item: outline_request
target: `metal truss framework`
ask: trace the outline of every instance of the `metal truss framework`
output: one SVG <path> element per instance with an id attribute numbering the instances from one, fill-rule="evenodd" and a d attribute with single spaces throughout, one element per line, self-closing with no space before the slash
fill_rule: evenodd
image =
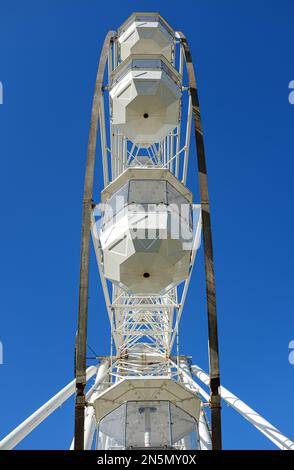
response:
<path id="1" fill-rule="evenodd" d="M 202 402 L 199 425 L 200 450 L 212 450 L 211 433 L 205 410 L 209 405 L 210 398 L 209 391 L 209 376 L 198 365 L 190 365 L 190 359 L 184 356 L 172 358 L 168 361 L 169 371 L 174 380 L 178 380 L 194 393 L 201 398 Z M 120 360 L 109 357 L 102 358 L 97 366 L 90 366 L 85 373 L 87 382 L 95 377 L 94 382 L 86 394 L 87 405 L 85 417 L 84 450 L 92 450 L 96 426 L 96 422 L 93 403 L 105 389 L 111 385 L 110 374 L 114 374 L 115 380 L 119 381 L 128 376 L 113 371 L 121 365 L 121 373 L 124 367 Z M 27 436 L 40 424 L 45 420 L 59 407 L 75 393 L 75 380 L 73 380 L 3 439 L 0 442 L 0 450 L 11 450 Z M 226 388 L 221 385 L 220 390 L 222 400 L 230 407 L 239 414 L 271 441 L 281 450 L 294 450 L 294 442 L 287 438 L 275 427 Z M 74 439 L 70 448 L 74 449 Z M 162 371 L 153 371 L 157 373 Z"/>
<path id="2" fill-rule="evenodd" d="M 143 379 L 156 376 L 168 377 L 180 382 L 201 398 L 202 406 L 199 425 L 200 448 L 204 450 L 221 449 L 221 420 L 220 411 L 222 398 L 281 449 L 294 449 L 294 444 L 263 418 L 220 385 L 215 286 L 207 177 L 200 112 L 194 69 L 187 40 L 181 32 L 176 33 L 173 51 L 173 64 L 180 74 L 182 93 L 178 126 L 161 141 L 143 148 L 134 144 L 112 126 L 110 100 L 108 94 L 111 83 L 111 74 L 120 61 L 116 32 L 109 32 L 105 39 L 98 68 L 92 109 L 83 203 L 78 323 L 75 357 L 75 380 L 69 384 L 0 442 L 0 448 L 11 449 L 76 391 L 75 412 L 75 431 L 71 449 L 92 449 L 96 423 L 93 403 L 107 387 L 128 377 L 136 376 Z M 98 203 L 93 200 L 94 169 L 97 139 L 100 140 L 104 188 L 129 167 L 166 168 L 183 183 L 187 181 L 192 123 L 194 123 L 199 181 L 200 204 L 193 206 L 200 213 L 194 236 L 190 274 L 182 285 L 173 288 L 163 295 L 132 295 L 106 280 L 103 273 L 103 264 L 95 213 Z M 179 355 L 179 326 L 201 237 L 201 229 L 203 232 L 208 323 L 209 359 L 210 368 L 208 376 L 197 366 L 191 366 L 188 358 Z M 101 360 L 100 365 L 86 368 L 88 285 L 91 233 L 111 328 L 111 347 L 110 356 Z M 94 385 L 86 392 L 87 380 L 96 375 Z M 209 426 L 205 410 L 207 406 L 211 411 L 211 424 Z"/>
<path id="3" fill-rule="evenodd" d="M 144 148 L 132 143 L 116 129 L 112 126 L 110 101 L 106 92 L 110 89 L 111 74 L 120 61 L 116 33 L 108 33 L 105 40 L 99 65 L 93 103 L 85 184 L 81 260 L 78 328 L 76 354 L 76 380 L 77 386 L 75 422 L 75 449 L 83 449 L 83 439 L 85 399 L 85 389 L 87 306 L 90 232 L 91 230 L 111 328 L 112 341 L 116 351 L 113 355 L 120 358 L 119 371 L 127 371 L 133 374 L 150 374 L 150 368 L 157 373 L 161 370 L 168 370 L 168 362 L 174 343 L 178 337 L 179 324 L 194 264 L 197 245 L 200 238 L 201 225 L 203 226 L 206 278 L 206 288 L 209 334 L 211 407 L 212 423 L 212 445 L 214 449 L 221 449 L 221 429 L 220 410 L 218 349 L 214 276 L 211 231 L 206 171 L 201 121 L 195 77 L 189 48 L 185 36 L 181 33 L 176 33 L 173 55 L 173 64 L 177 69 L 181 78 L 182 96 L 178 126 L 161 141 Z M 104 188 L 129 167 L 166 168 L 185 184 L 187 179 L 192 121 L 194 125 L 197 151 L 200 195 L 201 199 L 199 207 L 201 214 L 197 227 L 189 277 L 180 288 L 181 298 L 178 288 L 174 288 L 164 295 L 134 296 L 113 285 L 110 293 L 109 283 L 104 277 L 102 267 L 102 256 L 95 221 L 95 205 L 92 200 L 94 167 L 98 120 L 99 122 Z M 107 61 L 107 76 L 106 85 L 102 83 Z M 186 125 L 183 130 L 181 114 L 186 116 Z M 183 77 L 186 72 L 188 80 L 188 87 L 183 82 Z M 109 129 L 106 124 L 107 117 L 109 121 Z"/>
<path id="4" fill-rule="evenodd" d="M 92 112 L 88 159 L 86 174 L 81 261 L 79 316 L 76 377 L 77 383 L 76 410 L 75 449 L 83 449 L 83 410 L 85 406 L 85 398 L 80 392 L 86 383 L 82 379 L 85 371 L 87 302 L 85 296 L 87 289 L 89 232 L 91 231 L 111 328 L 112 342 L 111 352 L 110 375 L 115 381 L 130 375 L 144 376 L 165 375 L 173 376 L 170 359 L 175 341 L 178 347 L 178 337 L 179 325 L 194 265 L 197 245 L 203 230 L 208 328 L 209 358 L 209 383 L 210 395 L 204 394 L 211 412 L 211 449 L 221 449 L 221 408 L 219 358 L 216 307 L 216 300 L 207 173 L 200 111 L 196 80 L 190 49 L 186 38 L 182 32 L 176 32 L 173 53 L 173 63 L 181 78 L 182 94 L 178 126 L 161 141 L 146 148 L 134 144 L 112 126 L 110 101 L 107 97 L 112 72 L 120 62 L 116 33 L 108 33 L 103 48 L 99 65 Z M 191 131 L 193 122 L 196 143 L 200 202 L 199 206 L 201 213 L 196 232 L 191 263 L 190 275 L 181 288 L 174 288 L 164 295 L 151 295 L 147 296 L 131 295 L 116 286 L 112 285 L 104 278 L 102 266 L 102 255 L 99 243 L 94 213 L 96 204 L 92 200 L 92 187 L 90 192 L 89 187 L 93 180 L 96 140 L 99 119 L 99 124 L 104 188 L 129 167 L 167 168 L 186 185 L 188 171 Z M 106 84 L 102 85 L 103 69 L 106 65 L 107 56 L 107 75 Z M 177 347 L 176 365 L 179 378 L 179 352 Z M 202 428 L 206 420 L 204 412 L 202 416 Z M 186 118 L 184 127 L 182 116 Z M 105 124 L 108 119 L 109 127 Z M 183 83 L 187 78 L 187 84 Z"/>

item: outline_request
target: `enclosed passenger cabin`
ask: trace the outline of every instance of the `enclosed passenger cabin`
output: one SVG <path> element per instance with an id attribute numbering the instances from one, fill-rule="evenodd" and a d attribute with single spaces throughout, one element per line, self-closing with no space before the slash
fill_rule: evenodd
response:
<path id="1" fill-rule="evenodd" d="M 134 13 L 128 18 L 118 30 L 118 39 L 120 56 L 121 62 L 128 58 L 131 54 L 162 54 L 171 62 L 173 56 L 174 42 L 174 32 L 167 22 L 163 19 L 159 13 L 152 13 Z"/>
<path id="2" fill-rule="evenodd" d="M 191 256 L 193 241 L 193 225 L 191 204 L 192 196 L 188 189 L 166 169 L 149 169 L 129 168 L 102 192 L 103 212 L 99 237 L 103 255 L 103 268 L 105 277 L 124 289 L 133 293 L 153 294 L 162 293 L 186 279 L 189 274 Z"/>
<path id="3" fill-rule="evenodd" d="M 162 139 L 177 126 L 179 119 L 179 111 L 181 91 L 179 74 L 171 65 L 163 55 L 132 55 L 117 67 L 112 74 L 110 94 L 111 100 L 111 117 L 113 126 L 134 143 L 145 147 Z"/>
<path id="4" fill-rule="evenodd" d="M 94 404 L 97 423 L 98 449 L 104 449 L 107 441 L 107 448 L 112 450 L 119 449 L 175 449 L 180 450 L 199 449 L 199 442 L 198 427 L 200 407 L 200 399 L 181 384 L 166 377 L 159 377 L 146 380 L 140 377 L 124 379 L 111 387 L 101 394 Z"/>

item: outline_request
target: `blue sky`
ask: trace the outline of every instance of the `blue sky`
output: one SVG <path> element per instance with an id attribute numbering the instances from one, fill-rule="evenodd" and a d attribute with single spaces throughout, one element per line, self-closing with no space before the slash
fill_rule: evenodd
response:
<path id="1" fill-rule="evenodd" d="M 294 77 L 292 46 L 294 42 L 293 16 L 294 4 L 290 1 L 203 1 L 187 0 L 184 4 L 174 1 L 125 1 L 100 2 L 92 0 L 0 1 L 0 78 L 4 91 L 4 102 L 0 106 L 1 200 L 1 323 L 0 336 L 4 350 L 4 364 L 0 366 L 0 437 L 4 436 L 73 378 L 73 353 L 76 325 L 83 182 L 93 88 L 102 41 L 106 32 L 117 27 L 134 11 L 159 11 L 175 29 L 184 31 L 189 40 L 196 67 L 204 128 L 211 202 L 216 273 L 222 382 L 291 438 L 294 438 L 294 415 L 292 399 L 294 368 L 288 361 L 290 339 L 294 339 L 293 260 L 293 237 L 294 106 L 288 102 L 288 84 Z M 207 370 L 207 327 L 205 305 L 203 301 L 203 268 L 199 257 L 181 324 L 181 354 L 193 355 L 193 361 Z M 73 403 L 71 399 L 17 447 L 21 449 L 68 448 L 73 432 Z M 89 310 L 89 344 L 100 354 L 109 354 L 109 327 L 94 258 L 91 270 Z M 272 449 L 272 445 L 240 417 L 223 405 L 223 442 L 226 449 Z M 194 147 L 192 145 L 188 184 L 192 189 L 197 183 Z"/>

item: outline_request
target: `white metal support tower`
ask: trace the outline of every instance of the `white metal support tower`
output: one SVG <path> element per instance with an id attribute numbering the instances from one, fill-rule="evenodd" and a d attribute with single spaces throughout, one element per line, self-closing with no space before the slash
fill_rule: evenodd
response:
<path id="1" fill-rule="evenodd" d="M 221 449 L 221 398 L 281 449 L 294 449 L 294 444 L 263 418 L 220 384 L 216 304 L 209 202 L 202 127 L 195 74 L 187 39 L 181 32 L 177 32 L 157 13 L 133 13 L 117 31 L 106 34 L 99 63 L 93 101 L 84 191 L 83 210 L 78 324 L 75 358 L 75 379 L 0 442 L 0 449 L 12 449 L 59 406 L 76 392 L 75 413 L 75 430 L 71 449 L 187 449 Z M 204 251 L 210 370 L 208 374 L 178 352 L 179 326 L 202 235 Z M 86 367 L 89 260 L 91 237 L 93 243 L 111 329 L 111 349 L 108 357 L 100 357 L 97 366 Z M 190 141 L 194 130 L 196 140 L 199 201 L 192 200 L 196 188 L 187 188 L 190 154 Z M 104 183 L 100 201 L 93 201 L 94 169 L 96 159 Z M 87 381 L 93 377 L 95 383 L 87 390 Z M 101 152 L 96 152 L 97 140 L 101 143 Z"/>

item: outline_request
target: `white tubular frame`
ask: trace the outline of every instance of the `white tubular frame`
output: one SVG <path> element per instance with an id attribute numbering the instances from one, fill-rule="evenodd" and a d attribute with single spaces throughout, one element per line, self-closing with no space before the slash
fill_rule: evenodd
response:
<path id="1" fill-rule="evenodd" d="M 199 421 L 198 428 L 200 443 L 200 449 L 203 450 L 212 450 L 211 435 L 209 430 L 208 423 L 205 411 L 203 407 L 202 407 L 200 411 Z"/>
<path id="2" fill-rule="evenodd" d="M 169 357 L 177 334 L 196 254 L 193 252 L 189 277 L 185 282 L 183 293 L 178 301 L 178 288 L 174 288 L 164 295 L 134 295 L 128 294 L 106 280 L 103 273 L 101 249 L 95 224 L 95 218 L 93 213 L 92 224 L 92 237 L 95 251 L 108 314 L 111 325 L 111 355 L 114 344 L 116 350 L 115 355 L 121 359 L 117 368 L 112 367 L 111 377 L 118 377 L 123 374 L 145 375 L 163 373 L 169 373 Z M 119 129 L 113 127 L 110 119 L 110 134 L 108 140 L 107 137 L 104 106 L 108 106 L 108 114 L 111 118 L 110 99 L 106 100 L 105 92 L 100 103 L 99 116 L 100 136 L 104 186 L 115 179 L 128 167 L 144 167 L 147 163 L 148 167 L 167 168 L 182 181 L 186 181 L 192 117 L 192 109 L 190 96 L 185 110 L 181 110 L 177 126 L 161 141 L 150 145 L 147 149 L 128 141 L 126 137 L 122 135 Z M 108 59 L 108 75 L 104 91 L 109 91 L 111 87 L 111 73 L 118 64 L 119 56 L 118 38 L 114 36 Z M 187 87 L 182 86 L 184 59 L 183 52 L 179 42 L 175 39 L 174 47 L 177 51 L 179 59 L 178 68 L 182 93 L 187 92 Z M 140 359 L 143 348 L 147 358 L 152 358 L 152 368 L 148 363 L 148 359 L 144 365 Z M 196 239 L 200 239 L 201 225 L 200 220 L 197 227 Z M 181 115 L 187 115 L 186 126 L 181 125 Z M 181 97 L 180 110 L 184 102 Z"/>
<path id="3" fill-rule="evenodd" d="M 195 258 L 195 244 L 191 264 L 190 275 L 185 282 L 183 293 L 178 303 L 178 288 L 174 288 L 164 295 L 135 296 L 127 294 L 106 280 L 103 273 L 102 264 L 102 256 L 94 214 L 92 220 L 92 236 L 102 285 L 112 333 L 117 356 L 122 356 L 126 353 L 137 356 L 144 346 L 149 355 L 157 355 L 160 363 L 165 358 L 166 367 L 168 367 L 167 359 L 171 352 L 178 330 Z M 192 114 L 191 97 L 188 98 L 187 110 L 181 110 L 177 127 L 161 141 L 150 145 L 147 149 L 131 143 L 119 130 L 113 127 L 110 119 L 110 135 L 107 143 L 107 137 L 104 106 L 108 106 L 108 114 L 111 118 L 111 111 L 110 100 L 105 98 L 105 92 L 100 103 L 99 120 L 104 186 L 115 179 L 128 167 L 144 167 L 148 157 L 148 167 L 167 168 L 182 181 L 186 183 L 191 130 Z M 109 92 L 111 85 L 111 73 L 118 64 L 119 56 L 119 45 L 115 36 L 109 53 L 107 85 L 103 89 Z M 177 64 L 182 92 L 187 92 L 187 87 L 182 86 L 182 82 L 184 62 L 183 52 L 179 42 L 175 38 L 174 53 L 178 53 L 179 60 Z M 137 370 L 135 364 L 132 360 L 129 364 L 121 364 L 122 368 L 126 367 L 134 373 L 149 373 L 149 368 Z M 186 126 L 181 125 L 181 115 L 187 115 Z M 201 227 L 201 221 L 197 228 L 196 239 L 200 239 Z M 180 110 L 183 105 L 181 97 Z"/>
<path id="4" fill-rule="evenodd" d="M 0 450 L 8 450 L 12 449 L 21 441 L 43 421 L 67 400 L 70 396 L 74 394 L 75 390 L 75 380 L 73 380 L 42 406 L 24 421 L 16 428 L 2 440 L 0 442 Z M 86 377 L 87 381 L 94 376 L 97 370 L 97 366 L 90 366 L 86 372 Z"/>
<path id="5" fill-rule="evenodd" d="M 258 413 L 247 405 L 241 400 L 227 389 L 221 385 L 220 390 L 221 398 L 230 406 L 247 420 L 279 448 L 282 450 L 294 450 L 294 442 L 289 439 L 270 423 L 266 420 Z M 203 383 L 209 387 L 209 377 L 198 365 L 193 365 L 191 368 L 192 373 Z"/>
<path id="6" fill-rule="evenodd" d="M 198 426 L 199 440 L 200 450 L 212 450 L 211 434 L 208 425 L 206 414 L 202 402 L 202 407 L 201 407 Z M 178 369 L 180 373 L 181 380 L 186 387 L 193 391 L 197 390 L 197 394 L 203 396 L 209 402 L 209 395 L 193 380 L 189 366 L 186 359 L 181 359 Z"/>
<path id="7" fill-rule="evenodd" d="M 111 336 L 110 357 L 104 359 L 100 366 L 90 366 L 85 373 L 87 381 L 97 373 L 95 383 L 87 395 L 87 407 L 85 415 L 84 449 L 91 449 L 96 426 L 95 411 L 93 404 L 105 387 L 127 376 L 144 376 L 144 380 L 156 376 L 167 376 L 182 383 L 202 399 L 199 423 L 200 449 L 211 450 L 211 436 L 204 408 L 210 405 L 210 395 L 197 381 L 209 386 L 210 378 L 202 369 L 195 365 L 190 367 L 186 357 L 179 355 L 178 330 L 201 236 L 201 219 L 199 218 L 192 252 L 189 276 L 180 287 L 174 287 L 164 294 L 137 295 L 128 293 L 110 282 L 104 277 L 102 253 L 95 218 L 95 203 L 94 208 L 92 216 L 92 237 L 108 315 L 111 327 Z M 108 75 L 99 107 L 98 121 L 101 147 L 101 157 L 104 187 L 113 181 L 127 168 L 168 168 L 172 174 L 185 184 L 187 179 L 193 107 L 190 94 L 184 107 L 182 96 L 177 126 L 162 140 L 144 148 L 131 142 L 120 131 L 112 125 L 110 96 L 105 96 L 111 87 L 111 73 L 119 63 L 119 46 L 116 34 L 112 40 L 107 63 Z M 75 392 L 76 381 L 73 380 L 0 442 L 0 449 L 12 449 Z M 251 408 L 225 388 L 220 386 L 221 397 L 225 401 L 277 446 L 281 449 L 294 450 L 294 443 Z M 174 32 L 174 55 L 179 58 L 178 69 L 182 94 L 189 91 L 183 84 L 185 57 L 179 40 L 180 33 Z M 177 344 L 177 358 L 170 360 L 175 340 Z M 180 116 L 187 116 L 187 121 L 184 126 Z M 106 129 L 106 119 L 109 115 L 110 121 Z M 105 439 L 105 449 L 107 449 L 109 439 Z M 199 381 L 193 380 L 192 373 Z"/>
<path id="8" fill-rule="evenodd" d="M 101 263 L 102 256 L 97 233 L 93 229 L 93 240 L 109 317 L 111 322 L 111 330 L 116 348 L 116 357 L 121 357 L 112 368 L 111 375 L 115 381 L 126 375 L 139 375 L 151 376 L 163 373 L 172 375 L 173 368 L 178 376 L 188 387 L 203 397 L 207 405 L 209 404 L 209 394 L 197 383 L 192 379 L 188 364 L 182 361 L 180 366 L 178 357 L 177 364 L 169 359 L 178 334 L 180 322 L 195 260 L 197 240 L 201 235 L 201 220 L 195 238 L 192 257 L 190 274 L 184 285 L 180 300 L 177 287 L 164 295 L 151 295 L 147 296 L 131 295 L 112 285 L 111 294 L 108 287 L 109 283 L 104 278 Z M 154 143 L 147 149 L 148 161 L 148 167 L 167 168 L 185 184 L 187 179 L 192 119 L 191 96 L 188 96 L 186 111 L 181 109 L 178 125 L 170 134 L 160 142 Z M 110 162 L 111 174 L 110 181 L 116 178 L 129 166 L 144 167 L 144 160 L 140 161 L 140 157 L 146 157 L 146 150 L 121 138 L 118 130 L 114 131 L 111 125 L 111 143 L 106 147 L 112 149 Z M 229 392 L 222 387 L 222 398 L 247 419 L 280 448 L 292 448 L 293 443 L 259 415 Z M 210 433 L 205 413 L 202 408 L 199 422 L 200 442 L 201 449 L 207 450 L 211 449 L 211 442 Z M 189 89 L 182 84 L 184 62 L 183 51 L 177 39 L 174 47 L 178 49 L 179 58 L 178 69 L 181 79 L 183 93 Z M 113 43 L 112 57 L 117 57 L 118 48 L 115 39 Z M 107 164 L 102 138 L 102 157 L 103 165 Z M 146 354 L 147 361 L 143 364 L 140 358 L 143 349 Z M 184 129 L 181 120 L 182 115 L 187 115 L 187 121 Z M 197 372 L 203 378 L 204 372 L 194 366 L 193 372 Z M 205 374 L 204 384 L 209 385 L 209 376 Z M 153 363 L 152 367 L 148 362 L 148 357 L 152 358 Z M 127 354 L 132 358 L 126 359 L 122 358 Z M 102 136 L 107 135 L 102 130 Z M 114 59 L 114 68 L 116 63 Z"/>
<path id="9" fill-rule="evenodd" d="M 95 433 L 96 425 L 95 410 L 93 404 L 99 395 L 105 388 L 105 384 L 102 383 L 104 379 L 108 376 L 109 370 L 109 359 L 106 359 L 100 363 L 97 369 L 97 373 L 93 387 L 89 391 L 87 395 L 87 406 L 85 414 L 85 423 L 84 446 L 84 450 L 90 450 L 92 449 L 94 433 Z M 73 438 L 70 448 L 70 450 L 74 450 L 74 440 Z"/>

